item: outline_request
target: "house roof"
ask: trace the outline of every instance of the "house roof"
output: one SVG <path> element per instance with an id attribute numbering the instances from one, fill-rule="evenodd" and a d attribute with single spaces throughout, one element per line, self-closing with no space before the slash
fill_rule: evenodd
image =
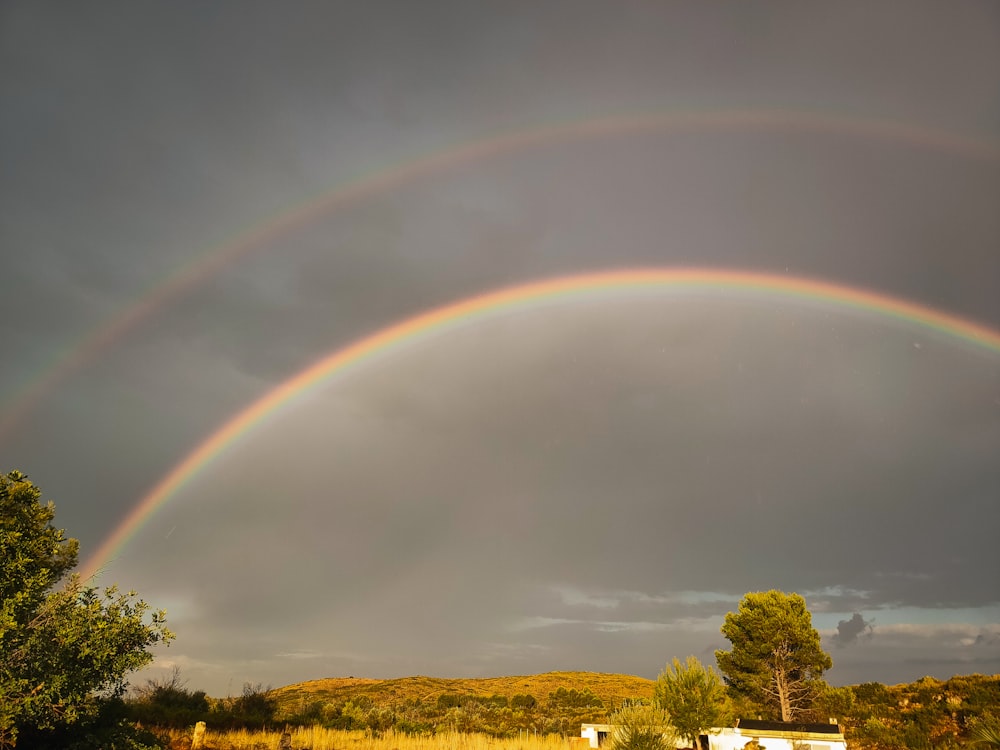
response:
<path id="1" fill-rule="evenodd" d="M 741 730 L 777 732 L 789 732 L 840 735 L 842 731 L 839 725 L 831 723 L 809 723 L 743 719 L 739 719 L 736 726 Z"/>

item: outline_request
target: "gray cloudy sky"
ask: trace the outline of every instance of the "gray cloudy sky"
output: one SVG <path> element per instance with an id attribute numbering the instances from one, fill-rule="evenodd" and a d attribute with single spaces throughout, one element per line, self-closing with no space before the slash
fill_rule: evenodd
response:
<path id="1" fill-rule="evenodd" d="M 335 349 L 404 317 L 500 286 L 589 271 L 640 266 L 734 268 L 821 279 L 896 295 L 1000 329 L 1000 12 L 994 2 L 898 3 L 437 2 L 412 3 L 4 3 L 0 8 L 0 294 L 2 467 L 25 470 L 57 505 L 57 519 L 91 554 L 158 480 L 234 414 Z M 313 390 L 245 435 L 161 507 L 102 574 L 165 608 L 178 640 L 158 655 L 158 668 L 180 665 L 190 685 L 220 696 L 248 681 L 276 685 L 325 676 L 487 676 L 572 668 L 655 676 L 674 655 L 712 661 L 722 619 L 745 591 L 775 588 L 804 593 L 834 661 L 834 684 L 1000 671 L 1000 353 L 921 326 L 827 304 L 738 290 L 611 292 L 514 309 L 392 350 Z M 384 172 L 399 178 L 284 228 L 182 289 L 161 293 L 176 274 L 227 252 L 242 236 L 333 190 Z M 554 125 L 651 114 L 705 115 L 704 125 L 595 132 L 531 141 L 516 135 Z M 449 151 L 495 137 L 511 146 L 448 159 Z M 717 114 L 738 110 L 767 116 L 763 126 Z M 162 300 L 129 319 L 140 300 Z M 405 176 L 392 170 L 431 157 Z"/>

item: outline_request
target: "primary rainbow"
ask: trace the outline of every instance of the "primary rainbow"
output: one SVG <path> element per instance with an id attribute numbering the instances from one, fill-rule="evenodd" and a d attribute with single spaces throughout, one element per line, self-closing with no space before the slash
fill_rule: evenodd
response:
<path id="1" fill-rule="evenodd" d="M 444 330 L 454 325 L 531 304 L 602 290 L 669 289 L 739 290 L 830 303 L 842 307 L 868 311 L 934 330 L 995 352 L 1000 352 L 1000 332 L 978 323 L 907 300 L 864 289 L 807 278 L 733 270 L 687 269 L 653 269 L 605 271 L 536 281 L 481 294 L 410 317 L 337 350 L 292 377 L 236 415 L 194 449 L 151 489 L 87 561 L 81 574 L 88 579 L 108 563 L 151 516 L 216 457 L 286 403 L 321 382 L 403 342 Z"/>
<path id="2" fill-rule="evenodd" d="M 213 246 L 155 285 L 60 355 L 0 404 L 0 440 L 5 439 L 34 407 L 63 380 L 88 363 L 168 303 L 251 252 L 317 218 L 390 191 L 417 180 L 465 164 L 553 144 L 606 137 L 678 132 L 704 133 L 742 131 L 755 132 L 788 131 L 873 140 L 939 151 L 963 158 L 989 162 L 1000 162 L 1000 144 L 994 140 L 981 140 L 906 124 L 815 112 L 788 110 L 718 110 L 708 111 L 629 114 L 537 126 L 453 146 L 383 169 L 344 184 L 278 214 L 220 245 Z"/>

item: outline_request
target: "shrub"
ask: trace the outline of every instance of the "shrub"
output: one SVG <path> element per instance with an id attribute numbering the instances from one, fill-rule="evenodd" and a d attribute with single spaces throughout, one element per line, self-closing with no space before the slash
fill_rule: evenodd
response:
<path id="1" fill-rule="evenodd" d="M 537 701 L 534 696 L 527 694 L 515 694 L 510 700 L 510 705 L 512 709 L 531 710 L 537 706 Z"/>
<path id="2" fill-rule="evenodd" d="M 654 706 L 643 704 L 631 703 L 625 705 L 613 714 L 610 721 L 613 727 L 611 735 L 611 750 L 672 750 L 676 746 L 677 734 L 675 729 L 671 726 L 668 714 L 663 710 Z"/>

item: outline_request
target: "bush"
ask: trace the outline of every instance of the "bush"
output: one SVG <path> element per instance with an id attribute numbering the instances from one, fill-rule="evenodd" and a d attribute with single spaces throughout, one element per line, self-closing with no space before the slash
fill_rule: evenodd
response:
<path id="1" fill-rule="evenodd" d="M 537 704 L 537 701 L 534 696 L 527 694 L 515 694 L 510 700 L 510 707 L 514 709 L 527 710 L 531 710 L 535 708 Z"/>
<path id="2" fill-rule="evenodd" d="M 169 677 L 158 680 L 148 680 L 145 686 L 134 691 L 135 696 L 128 706 L 128 711 L 130 718 L 143 724 L 174 728 L 183 728 L 188 727 L 200 721 L 208 721 L 210 715 L 208 699 L 204 691 L 190 691 L 185 688 L 179 670 L 175 669 Z"/>
<path id="3" fill-rule="evenodd" d="M 613 714 L 610 719 L 613 729 L 610 737 L 612 750 L 671 750 L 675 748 L 678 736 L 675 729 L 671 726 L 668 714 L 660 708 L 644 704 L 633 703 L 625 705 Z"/>
<path id="4" fill-rule="evenodd" d="M 111 699 L 101 703 L 96 713 L 74 724 L 61 726 L 47 731 L 26 728 L 18 738 L 18 747 L 32 748 L 32 750 L 93 750 L 97 748 L 104 750 L 163 750 L 169 747 L 169 739 L 158 735 L 150 730 L 137 727 L 128 720 L 129 709 L 121 699 Z"/>
<path id="5" fill-rule="evenodd" d="M 548 704 L 550 708 L 603 708 L 603 701 L 590 690 L 586 689 L 581 691 L 561 687 L 556 690 L 549 693 Z"/>
<path id="6" fill-rule="evenodd" d="M 314 700 L 307 704 L 303 703 L 302 707 L 297 713 L 289 714 L 284 719 L 288 724 L 302 726 L 309 726 L 320 725 L 325 727 L 329 726 L 329 722 L 334 716 L 331 712 L 327 711 L 326 704 L 321 700 Z"/>
<path id="7" fill-rule="evenodd" d="M 277 702 L 270 687 L 264 689 L 260 683 L 256 684 L 244 683 L 243 694 L 234 701 L 231 711 L 233 718 L 246 727 L 257 726 L 265 726 L 273 722 L 277 708 Z"/>
<path id="8" fill-rule="evenodd" d="M 462 696 L 455 694 L 440 694 L 437 699 L 437 709 L 444 711 L 451 708 L 456 708 L 462 705 Z"/>

